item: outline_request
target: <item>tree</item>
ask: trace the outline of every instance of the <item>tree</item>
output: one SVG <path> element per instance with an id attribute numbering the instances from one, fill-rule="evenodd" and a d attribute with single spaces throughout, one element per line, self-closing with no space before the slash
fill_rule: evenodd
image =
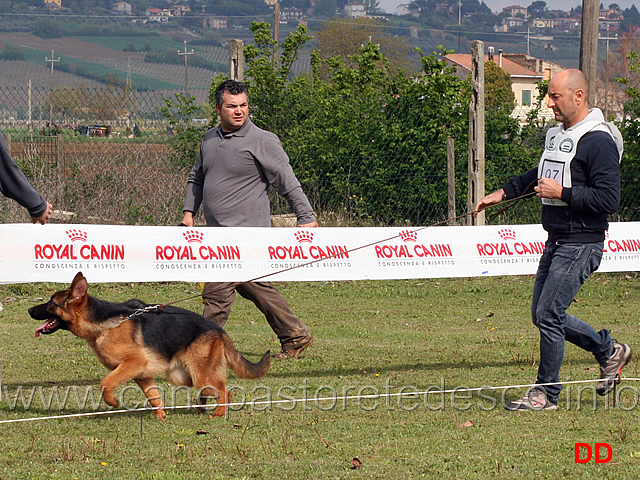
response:
<path id="1" fill-rule="evenodd" d="M 269 24 L 262 22 L 253 22 L 251 28 L 256 43 L 247 45 L 244 50 L 245 59 L 247 64 L 247 77 L 254 79 L 252 84 L 250 101 L 254 108 L 254 115 L 258 118 L 268 118 L 271 106 L 276 107 L 280 103 L 279 99 L 286 94 L 285 88 L 294 62 L 298 58 L 300 50 L 305 43 L 312 39 L 305 25 L 300 25 L 280 44 L 273 39 Z M 282 51 L 278 56 L 278 64 L 273 61 L 274 47 Z M 269 130 L 277 127 L 268 125 Z"/>
<path id="2" fill-rule="evenodd" d="M 297 174 L 309 196 L 321 205 L 320 211 L 342 211 L 345 200 L 358 219 L 377 224 L 425 224 L 435 217 L 423 217 L 418 214 L 423 204 L 446 205 L 446 137 L 450 135 L 462 138 L 466 129 L 469 92 L 468 83 L 454 75 L 451 68 L 442 60 L 442 53 L 420 58 L 424 69 L 419 76 L 412 78 L 389 67 L 389 62 L 378 45 L 370 40 L 344 60 L 337 56 L 324 60 L 314 51 L 312 77 L 301 76 L 285 86 L 286 94 L 278 97 L 286 102 L 278 108 L 269 103 L 267 113 L 274 117 L 279 109 L 287 112 L 287 127 L 277 132 L 298 169 Z"/>
<path id="3" fill-rule="evenodd" d="M 628 21 L 632 21 L 634 22 L 640 18 L 640 14 L 638 10 L 635 5 L 634 3 L 630 8 L 624 10 L 623 15 L 625 20 L 625 24 Z"/>
<path id="4" fill-rule="evenodd" d="M 43 38 L 53 38 L 60 37 L 64 35 L 64 31 L 61 25 L 57 20 L 42 17 L 38 17 L 35 21 L 32 33 Z"/>
<path id="5" fill-rule="evenodd" d="M 628 67 L 628 73 L 623 77 L 616 80 L 625 88 L 625 94 L 628 100 L 625 104 L 624 109 L 625 115 L 623 120 L 618 125 L 625 140 L 624 144 L 625 150 L 622 162 L 624 166 L 621 170 L 622 197 L 620 211 L 626 221 L 636 221 L 640 219 L 640 209 L 634 201 L 637 197 L 640 174 L 640 56 L 637 51 L 632 51 L 627 55 Z"/>
<path id="6" fill-rule="evenodd" d="M 502 110 L 510 114 L 515 104 L 515 95 L 512 88 L 511 77 L 493 61 L 486 61 L 485 66 L 485 107 L 487 111 L 496 110 Z"/>
<path id="7" fill-rule="evenodd" d="M 5 45 L 0 53 L 0 59 L 5 60 L 25 60 L 25 56 L 23 50 L 15 46 L 9 44 L 5 44 Z"/>
<path id="8" fill-rule="evenodd" d="M 372 14 L 376 13 L 379 9 L 379 0 L 364 0 L 363 5 L 364 3 L 366 13 L 368 14 Z"/>
<path id="9" fill-rule="evenodd" d="M 383 55 L 389 60 L 389 64 L 392 69 L 399 69 L 408 70 L 411 65 L 410 50 L 406 38 L 387 34 L 382 31 L 382 24 L 378 20 L 366 18 L 358 19 L 332 19 L 324 30 L 317 32 L 319 56 L 323 59 L 338 57 L 349 64 L 349 56 L 357 53 L 359 48 L 370 41 L 378 45 Z"/>
<path id="10" fill-rule="evenodd" d="M 532 2 L 530 6 L 527 8 L 529 16 L 532 18 L 542 18 L 547 10 L 547 3 L 541 0 L 537 0 Z"/>
<path id="11" fill-rule="evenodd" d="M 215 125 L 217 118 L 215 114 L 211 115 L 211 121 L 205 126 L 198 125 L 192 120 L 203 116 L 203 108 L 195 104 L 195 97 L 183 95 L 177 92 L 175 101 L 165 97 L 165 107 L 160 108 L 164 118 L 168 120 L 171 131 L 176 133 L 169 138 L 169 143 L 173 151 L 169 158 L 173 166 L 179 169 L 191 167 L 195 162 L 204 132 Z M 222 81 L 222 77 L 216 76 L 212 81 L 212 85 L 216 85 Z"/>
<path id="12" fill-rule="evenodd" d="M 327 18 L 331 18 L 335 16 L 338 9 L 338 5 L 336 0 L 316 0 L 315 5 L 315 11 L 318 16 Z"/>

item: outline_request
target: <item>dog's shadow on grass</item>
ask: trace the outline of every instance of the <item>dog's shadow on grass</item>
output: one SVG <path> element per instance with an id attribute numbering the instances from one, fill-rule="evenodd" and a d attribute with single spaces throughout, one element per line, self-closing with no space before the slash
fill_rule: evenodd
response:
<path id="1" fill-rule="evenodd" d="M 40 381 L 22 382 L 18 383 L 14 382 L 9 383 L 5 382 L 1 384 L 3 389 L 14 390 L 20 388 L 47 387 L 45 388 L 61 387 L 94 386 L 99 385 L 103 377 L 88 379 L 79 379 L 59 381 Z"/>
<path id="2" fill-rule="evenodd" d="M 323 368 L 319 369 L 309 368 L 305 359 L 310 357 L 303 356 L 299 359 L 295 360 L 272 361 L 271 368 L 267 375 L 273 378 L 327 377 L 332 376 L 345 376 L 380 375 L 401 372 L 418 371 L 433 372 L 453 370 L 461 370 L 470 371 L 487 368 L 494 368 L 500 370 L 531 366 L 530 362 L 525 360 L 506 360 L 502 362 L 452 362 L 442 361 L 430 363 L 426 362 L 390 364 L 354 366 L 350 368 L 339 367 L 333 368 Z M 295 368 L 291 371 L 287 366 L 287 372 L 277 368 L 280 362 L 300 362 L 301 368 Z M 590 367 L 597 367 L 592 360 L 586 358 L 572 360 L 570 365 L 584 365 Z"/>

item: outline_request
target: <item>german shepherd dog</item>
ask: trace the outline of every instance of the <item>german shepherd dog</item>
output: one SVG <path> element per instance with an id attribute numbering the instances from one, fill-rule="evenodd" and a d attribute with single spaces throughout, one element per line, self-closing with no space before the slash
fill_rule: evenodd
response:
<path id="1" fill-rule="evenodd" d="M 112 371 L 101 381 L 102 396 L 108 405 L 115 407 L 119 405 L 113 390 L 132 379 L 138 384 L 155 410 L 155 417 L 164 421 L 166 415 L 154 376 L 164 371 L 172 385 L 198 388 L 198 404 L 201 412 L 208 398 L 215 397 L 219 404 L 211 416 L 223 416 L 226 412 L 226 404 L 231 401 L 231 393 L 226 390 L 227 366 L 239 377 L 253 379 L 265 376 L 270 366 L 270 351 L 266 352 L 258 363 L 249 362 L 237 351 L 228 335 L 214 323 L 191 311 L 169 306 L 159 309 L 144 310 L 149 305 L 135 298 L 121 303 L 112 303 L 88 295 L 88 281 L 79 271 L 68 289 L 55 293 L 48 302 L 29 308 L 31 318 L 45 321 L 36 331 L 35 335 L 50 334 L 60 329 L 64 329 L 85 340 L 103 365 Z"/>

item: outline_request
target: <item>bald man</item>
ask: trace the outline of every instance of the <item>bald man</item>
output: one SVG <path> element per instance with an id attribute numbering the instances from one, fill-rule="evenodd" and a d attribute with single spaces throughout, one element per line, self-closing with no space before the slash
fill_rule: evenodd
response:
<path id="1" fill-rule="evenodd" d="M 598 331 L 582 320 L 566 312 L 584 282 L 599 266 L 603 253 L 603 244 L 608 224 L 608 216 L 618 209 L 620 198 L 620 162 L 623 150 L 621 134 L 615 126 L 605 121 L 602 111 L 588 106 L 589 84 L 581 70 L 569 69 L 558 73 L 551 79 L 548 89 L 548 107 L 552 109 L 559 125 L 547 131 L 544 152 L 537 167 L 522 175 L 512 179 L 499 190 L 484 197 L 477 205 L 474 214 L 501 201 L 534 192 L 542 203 L 542 225 L 549 235 L 535 277 L 531 308 L 532 318 L 540 333 L 540 359 L 536 385 L 521 398 L 504 405 L 507 410 L 556 410 L 562 386 L 558 382 L 566 341 L 592 353 L 600 366 L 600 379 L 596 386 L 598 394 L 607 395 L 619 381 L 621 371 L 631 358 L 632 352 L 630 345 L 614 342 L 606 328 Z"/>

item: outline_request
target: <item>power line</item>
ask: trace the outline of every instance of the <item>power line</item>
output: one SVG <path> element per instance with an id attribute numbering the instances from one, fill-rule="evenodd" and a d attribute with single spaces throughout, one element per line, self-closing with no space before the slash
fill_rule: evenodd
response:
<path id="1" fill-rule="evenodd" d="M 178 51 L 178 55 L 183 56 L 184 56 L 185 72 L 185 95 L 188 96 L 188 60 L 187 60 L 189 55 L 194 55 L 195 53 L 193 49 L 190 50 L 192 51 L 187 51 L 187 42 L 188 41 L 184 40 L 184 52 Z"/>

